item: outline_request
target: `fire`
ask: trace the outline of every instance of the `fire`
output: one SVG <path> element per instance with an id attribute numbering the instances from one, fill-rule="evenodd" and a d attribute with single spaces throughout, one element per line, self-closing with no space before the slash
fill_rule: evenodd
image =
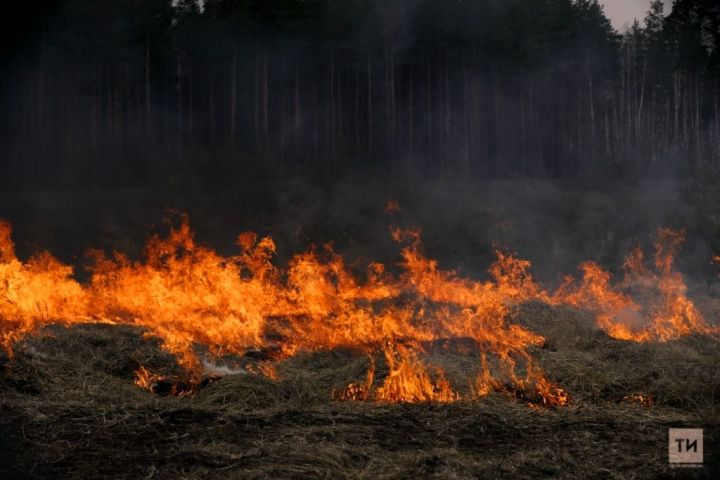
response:
<path id="1" fill-rule="evenodd" d="M 371 264 L 360 281 L 331 248 L 313 249 L 292 259 L 284 271 L 271 263 L 276 247 L 272 240 L 245 233 L 238 238 L 239 255 L 227 257 L 197 243 L 186 219 L 165 238 L 155 237 L 149 241 L 144 261 L 133 261 L 119 252 L 109 257 L 93 251 L 95 262 L 88 286 L 72 279 L 72 269 L 44 253 L 23 264 L 15 256 L 7 223 L 2 228 L 2 319 L 3 345 L 9 347 L 14 340 L 50 322 L 105 321 L 143 326 L 150 335 L 160 338 L 164 348 L 178 356 L 181 365 L 199 382 L 203 371 L 200 356 L 242 355 L 249 350 L 262 350 L 282 359 L 297 352 L 348 347 L 370 355 L 383 354 L 389 373 L 375 386 L 375 371 L 369 371 L 366 383 L 351 390 L 345 397 L 374 399 L 381 402 L 454 401 L 461 398 L 440 367 L 426 364 L 422 357 L 434 342 L 452 338 L 470 339 L 484 358 L 492 358 L 493 372 L 485 360 L 478 367 L 475 393 L 510 390 L 521 384 L 546 382 L 527 352 L 527 346 L 541 344 L 543 338 L 508 321 L 509 306 L 540 294 L 528 271 L 530 264 L 501 253 L 490 271 L 493 281 L 479 282 L 458 277 L 455 272 L 439 270 L 438 263 L 422 255 L 418 232 L 394 231 L 397 240 L 407 243 L 402 252 L 402 274 L 390 275 L 382 264 Z M 139 385 L 148 389 L 161 378 L 141 368 L 137 373 Z M 272 378 L 277 376 L 271 366 L 257 368 Z"/>
<path id="2" fill-rule="evenodd" d="M 652 407 L 654 404 L 654 400 L 651 395 L 643 394 L 638 393 L 638 394 L 627 395 L 623 397 L 622 402 L 634 405 L 649 407 Z"/>
<path id="3" fill-rule="evenodd" d="M 443 370 L 435 366 L 435 379 L 433 379 L 423 363 L 419 359 L 416 353 L 401 346 L 397 346 L 397 352 L 386 351 L 385 355 L 390 369 L 390 373 L 381 387 L 377 390 L 377 400 L 391 402 L 450 402 L 460 399 L 459 395 L 452 390 Z"/>
<path id="4" fill-rule="evenodd" d="M 271 362 L 266 361 L 262 361 L 255 364 L 250 364 L 247 368 L 250 372 L 259 374 L 268 378 L 276 381 L 280 379 L 280 376 L 275 367 Z"/>
<path id="5" fill-rule="evenodd" d="M 199 361 L 193 349 L 195 343 L 209 348 L 212 354 L 239 353 L 261 345 L 265 315 L 277 298 L 274 294 L 272 278 L 275 273 L 268 260 L 276 247 L 269 238 L 256 241 L 246 236 L 239 239 L 242 254 L 233 258 L 223 258 L 213 251 L 196 244 L 186 220 L 178 229 L 172 231 L 167 239 L 153 238 L 148 243 L 145 262 L 132 262 L 123 254 L 115 254 L 111 260 L 96 252 L 96 263 L 87 293 L 92 299 L 92 316 L 143 326 L 152 334 L 163 340 L 165 348 L 179 356 L 182 365 L 191 371 L 200 372 Z"/>
<path id="6" fill-rule="evenodd" d="M 566 304 L 581 308 L 588 309 L 596 312 L 598 326 L 607 331 L 609 335 L 615 338 L 627 340 L 643 340 L 633 336 L 628 324 L 632 322 L 623 322 L 624 319 L 635 319 L 639 314 L 640 307 L 628 296 L 615 289 L 610 282 L 610 274 L 593 262 L 585 262 L 580 267 L 583 273 L 582 278 L 578 285 L 572 277 L 566 277 L 563 283 L 554 295 L 553 301 L 558 304 Z"/>
<path id="7" fill-rule="evenodd" d="M 12 344 L 26 334 L 31 333 L 46 324 L 52 322 L 68 323 L 86 321 L 89 316 L 88 292 L 76 281 L 72 279 L 73 269 L 61 263 L 49 254 L 44 252 L 34 256 L 24 263 L 19 261 L 15 256 L 14 245 L 11 239 L 11 226 L 7 223 L 0 220 L 0 347 L 4 348 L 12 355 Z"/>
<path id="8" fill-rule="evenodd" d="M 141 365 L 135 373 L 136 377 L 135 384 L 139 387 L 149 391 L 153 391 L 153 386 L 156 381 L 156 375 L 151 372 L 146 368 Z"/>
<path id="9" fill-rule="evenodd" d="M 249 366 L 246 371 L 278 379 L 273 362 L 300 352 L 350 348 L 370 359 L 365 378 L 331 394 L 336 399 L 387 402 L 446 402 L 473 400 L 496 391 L 540 405 L 557 406 L 570 402 L 568 393 L 549 382 L 527 350 L 545 339 L 512 321 L 512 306 L 530 300 L 578 306 L 598 311 L 598 323 L 614 337 L 633 340 L 669 339 L 695 331 L 710 331 L 688 298 L 682 277 L 672 269 L 674 256 L 683 240 L 678 233 L 662 230 L 656 247 L 654 272 L 645 269 L 642 251 L 634 251 L 626 261 L 626 279 L 618 288 L 611 285 L 609 274 L 593 263 L 582 264 L 583 277 L 579 284 L 569 278 L 555 294 L 549 294 L 532 279 L 529 262 L 499 251 L 485 282 L 461 277 L 423 254 L 419 231 L 393 229 L 393 238 L 402 245 L 399 272 L 391 272 L 383 264 L 371 263 L 363 274 L 355 271 L 329 246 L 313 248 L 292 258 L 285 269 L 272 263 L 277 248 L 272 239 L 245 232 L 237 238 L 238 254 L 228 257 L 196 242 L 186 219 L 165 238 L 151 237 L 143 260 L 132 260 L 125 254 L 92 252 L 94 264 L 90 281 L 84 285 L 73 279 L 73 270 L 45 252 L 23 262 L 16 258 L 9 224 L 0 222 L 0 339 L 7 350 L 19 338 L 53 322 L 74 323 L 99 321 L 137 325 L 161 340 L 163 348 L 176 355 L 188 378 L 184 380 L 157 375 L 142 367 L 137 370 L 137 386 L 153 391 L 163 387 L 177 394 L 190 394 L 206 381 L 204 359 L 259 351 L 266 360 Z M 468 358 L 478 358 L 475 369 L 464 368 L 466 381 L 452 384 L 442 366 L 430 361 L 440 344 L 445 352 L 473 353 Z M 661 301 L 644 309 L 623 290 L 656 290 Z M 642 328 L 630 328 L 623 317 L 643 320 Z"/>
<path id="10" fill-rule="evenodd" d="M 161 395 L 182 396 L 189 396 L 193 395 L 202 388 L 218 380 L 220 377 L 215 375 L 207 376 L 198 381 L 194 379 L 188 379 L 175 376 L 168 376 L 152 372 L 143 366 L 140 366 L 135 372 L 136 378 L 134 383 L 139 387 L 150 392 Z"/>
<path id="11" fill-rule="evenodd" d="M 333 392 L 333 397 L 335 400 L 346 401 L 365 401 L 370 399 L 371 392 L 375 377 L 375 366 L 374 361 L 370 358 L 370 365 L 366 372 L 366 377 L 363 382 L 358 382 L 350 383 L 346 388 L 339 392 Z"/>
<path id="12" fill-rule="evenodd" d="M 391 199 L 386 202 L 385 208 L 385 212 L 388 214 L 394 214 L 399 213 L 402 211 L 397 200 L 393 199 Z"/>
<path id="13" fill-rule="evenodd" d="M 593 262 L 582 264 L 583 276 L 579 284 L 568 277 L 552 298 L 555 303 L 567 304 L 596 311 L 598 324 L 614 338 L 637 341 L 647 341 L 652 340 L 665 341 L 696 333 L 712 333 L 718 330 L 707 324 L 693 303 L 686 295 L 687 287 L 681 274 L 673 270 L 674 260 L 684 240 L 684 233 L 667 229 L 659 229 L 654 244 L 654 269 L 647 268 L 643 250 L 638 247 L 627 256 L 623 265 L 625 271 L 624 280 L 616 287 L 611 284 L 609 273 Z"/>

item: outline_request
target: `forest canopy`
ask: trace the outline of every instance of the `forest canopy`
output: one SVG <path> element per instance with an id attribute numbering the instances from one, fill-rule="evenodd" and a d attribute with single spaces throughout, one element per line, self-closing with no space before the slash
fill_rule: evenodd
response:
<path id="1" fill-rule="evenodd" d="M 660 0 L 649 3 L 647 17 L 622 34 L 615 31 L 596 0 L 218 0 L 42 0 L 8 17 L 2 59 L 0 138 L 5 146 L 0 184 L 7 188 L 105 185 L 116 186 L 157 184 L 171 178 L 195 177 L 211 186 L 247 174 L 290 175 L 320 172 L 352 172 L 380 169 L 496 178 L 510 176 L 568 178 L 583 176 L 672 177 L 714 174 L 720 165 L 720 8 L 714 0 L 676 0 L 668 13 Z"/>

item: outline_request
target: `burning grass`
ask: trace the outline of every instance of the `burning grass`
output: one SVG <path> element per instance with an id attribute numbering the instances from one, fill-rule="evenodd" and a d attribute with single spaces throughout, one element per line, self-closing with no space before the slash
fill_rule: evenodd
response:
<path id="1" fill-rule="evenodd" d="M 58 319 L 67 323 L 82 323 L 94 320 L 142 326 L 162 341 L 163 348 L 177 356 L 182 366 L 198 383 L 204 367 L 195 347 L 205 348 L 207 356 L 242 355 L 250 350 L 273 351 L 274 358 L 285 358 L 303 350 L 315 351 L 339 348 L 355 348 L 373 357 L 381 351 L 391 371 L 384 384 L 365 396 L 383 402 L 454 401 L 462 398 L 444 378 L 442 366 L 428 366 L 418 357 L 426 344 L 445 338 L 469 338 L 480 352 L 474 395 L 505 389 L 525 391 L 534 389 L 545 404 L 558 401 L 548 380 L 526 352 L 527 346 L 540 343 L 543 338 L 506 321 L 508 304 L 538 292 L 527 270 L 530 264 L 501 255 L 492 269 L 495 282 L 475 282 L 438 269 L 437 263 L 422 256 L 417 232 L 394 231 L 399 242 L 408 237 L 410 244 L 403 249 L 403 274 L 397 277 L 386 275 L 384 266 L 372 263 L 362 284 L 347 270 L 341 257 L 328 249 L 323 253 L 312 251 L 293 257 L 287 271 L 281 271 L 270 262 L 275 246 L 271 239 L 243 233 L 237 240 L 242 253 L 229 259 L 195 243 L 186 220 L 166 238 L 152 238 L 148 245 L 146 262 L 133 262 L 119 253 L 110 260 L 98 253 L 90 285 L 84 287 L 71 278 L 71 270 L 45 253 L 23 264 L 15 257 L 7 224 L 3 228 L 4 301 L 1 314 L 4 343 L 9 349 L 18 338 Z M 138 373 L 138 384 L 149 387 L 157 381 L 146 368 Z M 500 367 L 491 372 L 487 362 L 495 362 Z M 185 387 L 175 393 L 189 393 Z"/>
<path id="2" fill-rule="evenodd" d="M 706 467 L 697 475 L 712 478 L 719 468 L 720 343 L 711 337 L 697 334 L 673 341 L 637 343 L 613 339 L 596 327 L 592 316 L 582 311 L 529 302 L 513 310 L 517 322 L 544 335 L 545 343 L 528 350 L 535 363 L 544 369 L 553 383 L 564 386 L 574 400 L 570 406 L 550 409 L 527 408 L 528 399 L 516 392 L 494 392 L 472 402 L 396 404 L 332 400 L 332 394 L 353 383 L 364 384 L 372 367 L 377 385 L 393 370 L 383 355 L 378 355 L 373 366 L 366 353 L 342 348 L 302 352 L 275 362 L 276 379 L 252 371 L 264 361 L 258 353 L 224 357 L 222 364 L 236 371 L 202 387 L 192 397 L 159 396 L 135 387 L 135 373 L 139 365 L 168 376 L 183 376 L 181 365 L 138 327 L 96 324 L 48 327 L 16 344 L 14 359 L 6 361 L 0 381 L 0 435 L 3 478 L 23 477 L 30 469 L 38 478 L 326 478 L 406 478 L 410 477 L 465 478 L 575 478 L 593 476 L 624 478 L 672 478 L 679 474 L 667 468 L 667 427 L 697 426 L 705 429 Z M 478 361 L 474 352 L 437 345 L 426 347 L 427 362 L 442 365 L 448 382 L 459 385 Z M 626 400 L 639 395 L 652 397 L 654 404 Z"/>
<path id="3" fill-rule="evenodd" d="M 41 477 L 143 477 L 344 478 L 434 476 L 441 478 L 511 477 L 576 477 L 613 474 L 624 478 L 669 475 L 664 455 L 667 427 L 696 425 L 707 429 L 706 452 L 716 452 L 720 364 L 717 333 L 689 298 L 683 277 L 672 268 L 683 234 L 660 229 L 651 263 L 638 248 L 626 258 L 624 279 L 616 281 L 596 263 L 583 263 L 581 280 L 568 279 L 553 293 L 533 280 L 530 263 L 500 251 L 485 280 L 464 278 L 424 255 L 418 231 L 395 229 L 391 234 L 402 247 L 398 267 L 373 263 L 361 272 L 327 246 L 294 256 L 285 269 L 274 264 L 275 242 L 249 233 L 238 236 L 239 254 L 227 257 L 196 242 L 186 220 L 165 238 L 150 239 L 144 260 L 96 252 L 89 282 L 75 280 L 72 269 L 45 252 L 23 262 L 16 257 L 8 224 L 0 224 L 0 336 L 6 352 L 0 384 L 2 471 L 21 473 L 31 469 Z M 719 467 L 715 456 L 705 473 Z"/>
<path id="4" fill-rule="evenodd" d="M 227 355 L 241 356 L 256 350 L 274 361 L 294 356 L 299 352 L 348 348 L 362 352 L 370 361 L 364 382 L 348 384 L 334 398 L 386 402 L 450 402 L 473 400 L 496 391 L 527 398 L 532 404 L 562 406 L 571 400 L 561 386 L 553 384 L 527 351 L 545 341 L 541 335 L 513 321 L 509 314 L 513 305 L 534 301 L 585 308 L 596 312 L 598 325 L 616 338 L 638 341 L 669 340 L 697 333 L 713 334 L 717 329 L 708 325 L 687 296 L 683 277 L 673 270 L 673 260 L 683 241 L 682 233 L 661 229 L 655 244 L 654 271 L 647 269 L 640 248 L 627 256 L 625 280 L 618 286 L 611 285 L 609 274 L 592 262 L 583 264 L 584 277 L 578 284 L 569 277 L 553 295 L 547 292 L 532 278 L 529 262 L 499 251 L 486 281 L 473 280 L 440 269 L 437 262 L 423 255 L 419 231 L 392 229 L 392 237 L 402 245 L 400 273 L 393 275 L 383 264 L 373 263 L 359 276 L 329 247 L 294 256 L 285 270 L 271 263 L 276 247 L 272 239 L 245 232 L 236 239 L 240 254 L 227 258 L 197 243 L 185 218 L 166 238 L 154 237 L 148 242 L 145 261 L 133 261 L 119 252 L 109 258 L 100 252 L 91 252 L 94 260 L 90 282 L 85 286 L 72 278 L 73 269 L 44 252 L 23 263 L 16 257 L 9 224 L 0 223 L 0 330 L 2 344 L 11 356 L 13 343 L 49 324 L 102 322 L 142 326 L 151 335 L 160 339 L 163 349 L 176 356 L 188 380 L 172 379 L 140 365 L 136 372 L 136 385 L 155 392 L 167 390 L 177 395 L 189 395 L 213 378 L 202 376 L 208 370 L 206 362 Z M 461 347 L 477 361 L 460 383 L 447 381 L 444 365 L 429 363 L 428 347 L 444 340 L 450 349 L 458 338 L 471 342 Z M 378 385 L 375 369 L 379 357 L 390 371 Z M 638 302 L 629 292 L 640 291 Z"/>

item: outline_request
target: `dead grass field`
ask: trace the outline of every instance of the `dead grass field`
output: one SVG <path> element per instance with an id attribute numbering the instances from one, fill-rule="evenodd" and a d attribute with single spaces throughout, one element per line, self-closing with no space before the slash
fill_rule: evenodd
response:
<path id="1" fill-rule="evenodd" d="M 672 342 L 639 344 L 614 340 L 593 327 L 592 317 L 585 312 L 528 304 L 518 308 L 515 320 L 546 337 L 545 345 L 532 351 L 550 379 L 571 393 L 571 406 L 554 409 L 530 408 L 526 402 L 496 393 L 476 403 L 388 405 L 371 402 L 340 402 L 331 400 L 331 392 L 363 377 L 368 360 L 352 351 L 307 352 L 277 363 L 278 381 L 254 374 L 228 375 L 189 398 L 156 396 L 133 385 L 137 366 L 176 373 L 176 362 L 136 328 L 107 325 L 54 326 L 18 345 L 14 359 L 4 359 L 0 382 L 0 478 L 155 478 L 159 479 L 230 478 L 345 478 L 350 479 L 419 478 L 465 479 L 484 478 L 649 478 L 717 478 L 720 474 L 720 340 L 699 335 Z M 667 457 L 668 427 L 699 427 L 705 430 L 705 465 L 703 469 L 669 469 Z M 450 380 L 476 359 L 431 349 L 432 360 L 445 365 Z M 635 395 L 652 398 L 652 407 L 626 398 Z M 247 366 L 259 360 L 250 356 L 232 361 Z M 379 366 L 376 383 L 384 374 Z"/>

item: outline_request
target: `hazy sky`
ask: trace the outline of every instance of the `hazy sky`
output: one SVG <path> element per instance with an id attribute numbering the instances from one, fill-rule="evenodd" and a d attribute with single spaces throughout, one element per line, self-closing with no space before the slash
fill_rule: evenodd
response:
<path id="1" fill-rule="evenodd" d="M 623 32 L 632 22 L 636 18 L 642 21 L 647 11 L 649 10 L 650 0 L 599 0 L 605 6 L 604 10 L 616 28 Z M 665 6 L 665 13 L 668 14 L 671 9 L 672 0 L 664 0 Z"/>

